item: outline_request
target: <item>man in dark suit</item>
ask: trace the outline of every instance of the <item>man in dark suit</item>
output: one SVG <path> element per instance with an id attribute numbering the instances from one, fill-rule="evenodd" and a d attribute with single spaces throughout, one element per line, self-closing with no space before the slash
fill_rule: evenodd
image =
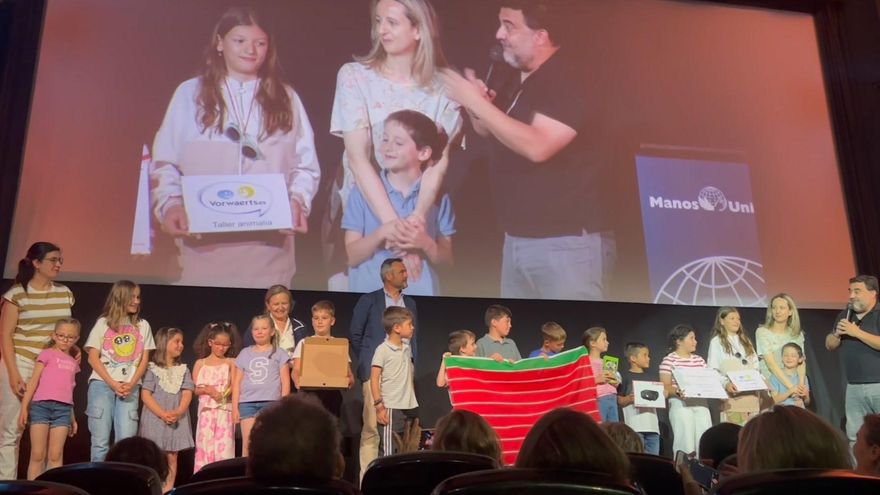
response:
<path id="1" fill-rule="evenodd" d="M 383 322 L 383 314 L 386 308 L 392 306 L 404 307 L 413 314 L 413 322 L 417 332 L 418 322 L 416 304 L 413 298 L 403 295 L 401 291 L 407 287 L 407 270 L 401 258 L 388 258 L 382 264 L 379 272 L 384 285 L 382 289 L 362 295 L 355 306 L 350 331 L 350 342 L 353 353 L 357 360 L 357 377 L 361 380 L 364 400 L 363 415 L 363 425 L 360 441 L 360 475 L 362 479 L 368 464 L 378 456 L 379 439 L 375 411 L 376 403 L 370 388 L 371 363 L 375 350 L 386 338 Z M 414 334 L 411 344 L 413 360 L 416 360 L 416 339 Z"/>

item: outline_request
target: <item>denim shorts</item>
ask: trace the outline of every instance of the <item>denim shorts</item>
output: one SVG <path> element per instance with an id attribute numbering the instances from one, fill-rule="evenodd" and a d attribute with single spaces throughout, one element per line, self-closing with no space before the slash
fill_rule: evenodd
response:
<path id="1" fill-rule="evenodd" d="M 255 417 L 264 409 L 276 403 L 278 401 L 256 401 L 254 402 L 243 402 L 238 404 L 240 419 L 246 419 Z"/>
<path id="2" fill-rule="evenodd" d="M 63 427 L 71 428 L 71 417 L 72 405 L 56 401 L 48 400 L 43 401 L 36 401 L 31 403 L 29 409 L 29 422 L 32 424 L 49 424 L 50 428 Z"/>

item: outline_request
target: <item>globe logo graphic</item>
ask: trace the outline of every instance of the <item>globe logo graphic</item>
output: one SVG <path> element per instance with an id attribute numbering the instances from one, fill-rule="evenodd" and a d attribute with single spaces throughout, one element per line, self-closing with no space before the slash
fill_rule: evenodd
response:
<path id="1" fill-rule="evenodd" d="M 721 190 L 712 186 L 706 186 L 698 193 L 698 202 L 701 208 L 708 211 L 725 211 L 727 208 L 727 201 L 725 196 Z"/>
<path id="2" fill-rule="evenodd" d="M 250 186 L 246 185 L 245 185 L 238 187 L 238 193 L 241 197 L 246 198 L 250 198 L 254 196 L 255 192 L 254 188 Z"/>
<path id="3" fill-rule="evenodd" d="M 226 189 L 224 189 L 217 192 L 217 196 L 222 199 L 227 200 L 231 199 L 232 198 L 234 194 L 232 190 Z"/>
<path id="4" fill-rule="evenodd" d="M 739 257 L 727 256 L 713 256 L 692 261 L 672 273 L 657 292 L 654 299 L 654 303 L 682 305 L 704 305 L 715 306 L 722 305 L 763 307 L 768 303 L 762 265 L 755 261 Z"/>

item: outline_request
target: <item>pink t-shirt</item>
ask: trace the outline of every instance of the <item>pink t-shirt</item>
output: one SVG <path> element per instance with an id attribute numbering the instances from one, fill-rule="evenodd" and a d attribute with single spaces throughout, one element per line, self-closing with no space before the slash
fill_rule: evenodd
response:
<path id="1" fill-rule="evenodd" d="M 73 405 L 73 392 L 75 384 L 75 374 L 81 370 L 74 358 L 54 348 L 46 348 L 39 354 L 36 361 L 44 365 L 32 402 L 50 400 Z"/>
<path id="2" fill-rule="evenodd" d="M 597 381 L 597 397 L 602 397 L 610 395 L 617 395 L 617 388 L 607 383 L 598 383 L 599 377 L 603 377 L 603 360 L 601 359 L 590 358 L 590 360 L 594 376 Z"/>

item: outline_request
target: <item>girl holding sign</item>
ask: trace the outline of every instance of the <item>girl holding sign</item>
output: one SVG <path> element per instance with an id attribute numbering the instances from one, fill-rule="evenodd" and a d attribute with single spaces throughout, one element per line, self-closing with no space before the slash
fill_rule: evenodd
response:
<path id="1" fill-rule="evenodd" d="M 320 173 L 311 126 L 301 101 L 292 88 L 282 82 L 274 40 L 250 9 L 231 8 L 220 18 L 209 41 L 202 75 L 181 83 L 174 94 L 153 146 L 154 168 L 152 172 L 154 212 L 164 231 L 176 238 L 182 272 L 178 283 L 185 285 L 215 285 L 232 284 L 254 288 L 280 284 L 289 285 L 295 272 L 294 232 L 306 232 L 308 214 L 319 183 Z M 260 174 L 282 174 L 293 223 L 293 230 L 212 233 L 199 236 L 190 236 L 189 221 L 184 205 L 182 178 L 189 175 L 227 175 L 229 183 L 247 182 L 247 177 Z M 249 200 L 255 188 L 244 185 L 217 190 L 221 199 L 228 201 Z"/>
<path id="2" fill-rule="evenodd" d="M 758 370 L 758 356 L 752 343 L 742 326 L 740 315 L 736 309 L 732 307 L 725 306 L 718 309 L 712 331 L 708 354 L 708 366 L 719 371 L 730 398 L 722 402 L 721 421 L 742 425 L 761 410 L 758 392 L 739 392 L 734 384 L 727 378 L 727 372 L 745 370 Z"/>
<path id="3" fill-rule="evenodd" d="M 706 399 L 689 398 L 680 390 L 673 374 L 674 370 L 678 368 L 706 368 L 706 363 L 700 355 L 695 354 L 697 344 L 694 329 L 687 325 L 680 324 L 675 326 L 668 335 L 668 347 L 669 353 L 662 361 L 659 368 L 660 379 L 667 391 L 669 398 L 669 415 L 674 437 L 673 450 L 688 453 L 697 451 L 699 439 L 706 430 L 712 426 L 711 418 Z"/>

